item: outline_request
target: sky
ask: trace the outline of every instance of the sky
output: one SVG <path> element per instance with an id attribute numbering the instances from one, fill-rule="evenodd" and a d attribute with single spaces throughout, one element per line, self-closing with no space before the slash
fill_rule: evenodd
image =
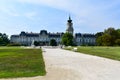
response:
<path id="1" fill-rule="evenodd" d="M 46 30 L 49 32 L 55 32 L 53 33 L 60 32 L 65 32 L 65 31 L 67 27 L 67 21 L 70 14 L 72 20 L 73 20 L 74 33 L 94 33 L 103 31 L 109 27 L 113 27 L 116 29 L 120 28 L 120 0 L 0 0 L 0 31 L 1 33 L 5 33 L 10 36 L 11 35 L 16 34 L 20 34 L 21 31 L 30 32 L 40 33 L 40 30 Z"/>

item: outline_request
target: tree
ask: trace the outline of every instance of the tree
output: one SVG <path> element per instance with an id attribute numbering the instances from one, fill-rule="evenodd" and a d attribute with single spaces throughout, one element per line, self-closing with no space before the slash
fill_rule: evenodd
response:
<path id="1" fill-rule="evenodd" d="M 100 46 L 111 46 L 112 45 L 111 42 L 111 36 L 109 34 L 105 34 L 101 36 L 96 39 L 97 45 Z"/>
<path id="2" fill-rule="evenodd" d="M 111 41 L 110 39 L 112 47 L 114 44 L 115 46 L 115 42 L 119 35 L 117 29 L 116 31 L 115 29 L 111 27 L 104 31 L 105 34 L 107 34 L 111 36 Z"/>
<path id="3" fill-rule="evenodd" d="M 3 45 L 3 40 L 1 36 L 0 39 L 0 46 Z"/>
<path id="4" fill-rule="evenodd" d="M 103 32 L 98 32 L 95 34 L 96 38 L 97 38 L 103 35 L 105 33 Z"/>
<path id="5" fill-rule="evenodd" d="M 97 33 L 96 35 L 96 39 L 97 45 L 106 46 L 110 46 L 119 45 L 120 33 L 120 29 L 117 29 L 117 30 L 111 27 L 107 29 L 103 32 L 102 36 L 101 33 Z"/>
<path id="6" fill-rule="evenodd" d="M 108 29 L 105 29 L 104 33 L 111 35 L 115 34 L 112 32 L 115 32 L 115 29 L 113 27 L 109 27 Z"/>
<path id="7" fill-rule="evenodd" d="M 39 42 L 35 41 L 34 40 L 34 45 L 37 46 L 39 46 Z"/>
<path id="8" fill-rule="evenodd" d="M 0 46 L 5 46 L 10 43 L 10 40 L 9 40 L 7 35 L 4 33 L 5 34 L 0 33 Z"/>
<path id="9" fill-rule="evenodd" d="M 120 40 L 120 29 L 118 29 L 116 30 L 118 34 L 117 36 Z"/>
<path id="10" fill-rule="evenodd" d="M 96 40 L 96 42 L 98 46 L 102 46 L 102 36 L 99 36 Z"/>
<path id="11" fill-rule="evenodd" d="M 98 46 L 102 46 L 102 35 L 105 33 L 103 32 L 97 32 L 95 35 L 96 39 L 96 43 Z"/>
<path id="12" fill-rule="evenodd" d="M 62 37 L 62 44 L 66 46 L 73 46 L 73 35 L 69 33 L 65 33 Z"/>
<path id="13" fill-rule="evenodd" d="M 51 39 L 50 41 L 50 45 L 53 46 L 57 46 L 57 43 L 55 39 Z"/>
<path id="14" fill-rule="evenodd" d="M 105 46 L 112 46 L 113 45 L 111 41 L 111 36 L 109 34 L 105 34 L 101 37 L 102 41 L 102 45 Z"/>
<path id="15" fill-rule="evenodd" d="M 120 46 L 120 39 L 118 39 L 115 41 L 116 45 Z"/>

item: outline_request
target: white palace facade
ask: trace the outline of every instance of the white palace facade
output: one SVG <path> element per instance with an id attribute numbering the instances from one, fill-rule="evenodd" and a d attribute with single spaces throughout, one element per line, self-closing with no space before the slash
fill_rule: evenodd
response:
<path id="1" fill-rule="evenodd" d="M 40 43 L 40 46 L 44 45 L 48 45 L 50 44 L 50 40 L 53 39 L 55 39 L 58 45 L 61 44 L 62 37 L 64 33 L 58 33 L 60 32 L 54 33 L 47 32 L 47 30 L 41 30 L 40 33 L 32 33 L 32 32 L 30 33 L 22 31 L 20 34 L 16 35 L 11 35 L 10 41 L 12 42 L 10 43 L 18 43 L 18 44 L 30 46 L 34 40 L 35 41 L 36 41 Z M 80 45 L 95 45 L 96 41 L 95 35 L 93 34 L 89 34 L 75 33 L 74 35 L 74 30 L 72 21 L 69 15 L 69 20 L 67 22 L 67 27 L 66 32 L 71 33 L 74 37 L 74 43 L 79 46 Z"/>

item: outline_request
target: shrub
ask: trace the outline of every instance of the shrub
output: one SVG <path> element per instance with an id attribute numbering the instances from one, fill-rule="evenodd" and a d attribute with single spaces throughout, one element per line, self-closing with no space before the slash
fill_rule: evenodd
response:
<path id="1" fill-rule="evenodd" d="M 21 44 L 17 43 L 11 43 L 6 46 L 21 46 Z"/>

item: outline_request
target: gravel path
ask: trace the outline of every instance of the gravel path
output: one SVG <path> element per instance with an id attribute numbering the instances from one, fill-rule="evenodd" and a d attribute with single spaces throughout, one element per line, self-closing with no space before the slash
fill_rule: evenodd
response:
<path id="1" fill-rule="evenodd" d="M 120 80 L 120 62 L 118 61 L 116 61 L 99 57 L 83 54 L 78 53 L 64 50 L 62 50 L 58 48 L 54 49 L 44 48 L 44 53 L 43 53 L 45 61 L 47 73 L 46 76 L 42 77 L 41 76 L 26 78 L 22 78 L 8 79 L 5 80 Z M 2 79 L 0 80 L 4 80 L 6 79 Z"/>

